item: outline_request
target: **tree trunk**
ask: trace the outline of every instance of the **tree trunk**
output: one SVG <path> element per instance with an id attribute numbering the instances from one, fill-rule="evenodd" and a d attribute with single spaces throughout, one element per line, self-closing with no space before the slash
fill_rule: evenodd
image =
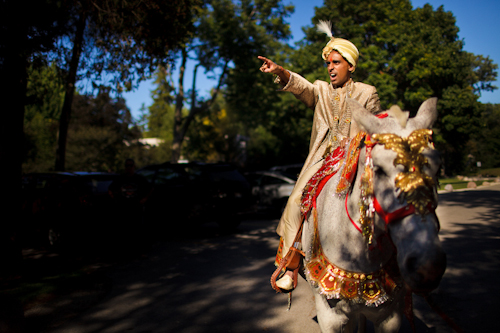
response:
<path id="1" fill-rule="evenodd" d="M 197 106 L 196 95 L 196 80 L 198 65 L 196 65 L 193 74 L 193 80 L 191 98 L 191 108 L 187 117 L 183 118 L 182 115 L 182 111 L 184 99 L 183 82 L 185 69 L 187 58 L 187 53 L 184 48 L 183 55 L 182 64 L 180 68 L 179 79 L 179 91 L 177 95 L 174 119 L 174 125 L 173 140 L 171 148 L 172 152 L 171 159 L 171 163 L 177 163 L 181 156 L 182 144 L 188 129 L 195 116 L 199 113 L 210 110 L 217 97 L 219 92 L 228 67 L 229 61 L 225 62 L 222 72 L 219 78 L 217 87 L 213 90 L 212 95 L 210 100 L 203 103 L 199 106 Z"/>
<path id="2" fill-rule="evenodd" d="M 10 22 L 3 21 L 1 25 L 0 49 L 2 53 L 0 64 L 0 97 L 4 104 L 2 110 L 2 119 L 0 123 L 0 171 L 3 176 L 2 188 L 4 194 L 0 203 L 0 208 L 2 219 L 0 226 L 0 262 L 2 262 L 2 269 L 0 276 L 7 277 L 11 274 L 16 275 L 20 273 L 20 262 L 22 255 L 16 239 L 22 219 L 8 218 L 21 210 L 22 204 L 21 187 L 22 163 L 24 156 L 24 132 L 23 127 L 25 106 L 26 102 L 28 58 L 26 47 L 29 43 L 26 32 Z"/>
<path id="3" fill-rule="evenodd" d="M 75 86 L 78 67 L 83 46 L 83 37 L 85 29 L 87 16 L 85 10 L 82 10 L 79 20 L 77 24 L 77 28 L 74 40 L 73 51 L 68 76 L 65 85 L 65 96 L 62 109 L 59 127 L 58 144 L 56 153 L 55 170 L 58 171 L 65 171 L 65 164 L 67 136 L 70 119 L 73 99 L 75 91 Z"/>
<path id="4" fill-rule="evenodd" d="M 184 74 L 187 61 L 187 52 L 185 48 L 182 51 L 182 61 L 179 72 L 178 90 L 176 98 L 176 103 L 174 117 L 173 139 L 171 147 L 171 157 L 170 161 L 173 163 L 177 163 L 181 156 L 181 148 L 184 137 L 182 122 L 183 122 L 182 112 L 184 101 L 184 89 L 183 84 L 184 78 Z"/>
<path id="5" fill-rule="evenodd" d="M 199 110 L 196 106 L 196 83 L 197 69 L 199 68 L 199 64 L 197 64 L 194 69 L 193 74 L 193 79 L 191 95 L 191 108 L 189 113 L 187 117 L 181 119 L 180 125 L 176 134 L 173 136 L 177 138 L 178 145 L 175 147 L 179 149 L 178 156 L 176 162 L 180 159 L 182 151 L 182 144 L 185 138 L 188 129 L 192 121 Z"/>

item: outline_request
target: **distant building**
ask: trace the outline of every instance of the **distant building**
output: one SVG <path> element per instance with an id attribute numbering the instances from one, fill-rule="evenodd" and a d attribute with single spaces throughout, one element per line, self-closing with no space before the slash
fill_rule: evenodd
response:
<path id="1" fill-rule="evenodd" d="M 165 142 L 165 140 L 164 139 L 156 138 L 140 138 L 140 139 L 132 141 L 133 142 L 125 141 L 123 142 L 128 146 L 130 146 L 132 144 L 139 143 L 145 146 L 146 149 L 149 149 L 151 147 L 155 147 Z"/>

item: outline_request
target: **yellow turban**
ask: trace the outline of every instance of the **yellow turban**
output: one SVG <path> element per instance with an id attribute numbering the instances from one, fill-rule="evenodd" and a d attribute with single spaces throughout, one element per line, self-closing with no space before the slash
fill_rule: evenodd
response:
<path id="1" fill-rule="evenodd" d="M 345 39 L 339 38 L 334 38 L 332 32 L 332 25 L 330 21 L 325 21 L 319 20 L 317 27 L 318 31 L 325 33 L 331 39 L 323 49 L 322 54 L 322 58 L 326 61 L 330 53 L 334 50 L 340 53 L 350 64 L 356 68 L 359 56 L 359 52 L 355 45 L 351 42 Z"/>
<path id="2" fill-rule="evenodd" d="M 334 50 L 341 54 L 352 66 L 356 67 L 359 56 L 359 52 L 355 45 L 351 42 L 345 39 L 331 37 L 330 41 L 326 45 L 323 49 L 322 54 L 322 58 L 326 61 L 330 53 Z"/>

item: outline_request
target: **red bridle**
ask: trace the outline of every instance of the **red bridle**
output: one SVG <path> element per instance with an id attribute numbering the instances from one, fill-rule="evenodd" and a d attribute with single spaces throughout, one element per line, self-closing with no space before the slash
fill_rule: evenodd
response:
<path id="1" fill-rule="evenodd" d="M 414 205 L 410 204 L 400 208 L 392 212 L 388 212 L 384 210 L 380 204 L 375 196 L 374 195 L 373 201 L 374 209 L 385 222 L 386 225 L 396 220 L 402 219 L 407 216 L 411 215 L 415 213 L 415 209 Z"/>
<path id="2" fill-rule="evenodd" d="M 387 212 L 380 204 L 375 196 L 373 196 L 373 205 L 376 212 L 384 221 L 386 225 L 394 221 L 403 219 L 404 218 L 415 213 L 416 210 L 414 204 L 409 204 L 398 209 L 392 212 Z M 367 140 L 365 141 L 367 144 L 367 149 L 366 153 L 369 158 L 371 154 L 371 149 L 375 146 L 376 142 L 371 142 L 370 137 L 371 136 L 367 136 Z M 353 221 L 349 213 L 347 204 L 348 194 L 346 194 L 345 208 L 349 219 L 358 231 L 362 232 L 361 228 Z M 435 215 L 435 208 L 430 202 L 427 207 L 429 212 Z M 438 225 L 438 231 L 440 228 L 439 219 L 436 218 Z M 388 114 L 383 114 L 378 117 L 383 118 Z"/>

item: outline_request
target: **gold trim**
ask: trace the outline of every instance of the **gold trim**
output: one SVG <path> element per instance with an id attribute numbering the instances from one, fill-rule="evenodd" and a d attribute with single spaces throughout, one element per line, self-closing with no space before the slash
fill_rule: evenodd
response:
<path id="1" fill-rule="evenodd" d="M 424 172 L 424 168 L 429 166 L 428 161 L 422 153 L 425 148 L 433 149 L 433 145 L 429 142 L 432 134 L 432 130 L 426 129 L 420 129 L 412 132 L 407 138 L 403 138 L 394 134 L 374 134 L 372 138 L 379 143 L 385 146 L 386 149 L 390 149 L 397 153 L 397 157 L 394 161 L 394 165 L 403 165 L 404 171 L 398 174 L 395 179 L 395 183 L 396 187 L 402 189 L 399 198 L 402 200 L 406 200 L 408 204 L 414 205 L 416 212 L 422 216 L 429 213 L 429 208 L 435 208 L 437 204 L 434 192 L 436 184 L 433 178 Z"/>
<path id="2" fill-rule="evenodd" d="M 329 261 L 320 248 L 320 251 L 317 256 L 306 263 L 305 272 L 308 281 L 314 286 L 320 288 L 319 292 L 329 299 L 344 299 L 356 303 L 363 303 L 367 306 L 377 306 L 391 299 L 394 292 L 399 285 L 391 277 L 384 268 L 374 272 L 368 273 L 347 271 L 335 265 Z"/>

